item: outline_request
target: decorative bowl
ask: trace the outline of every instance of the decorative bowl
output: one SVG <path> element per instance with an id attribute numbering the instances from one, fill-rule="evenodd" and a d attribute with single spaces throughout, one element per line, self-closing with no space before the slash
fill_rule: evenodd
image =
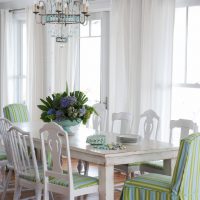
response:
<path id="1" fill-rule="evenodd" d="M 63 127 L 63 128 L 68 134 L 69 135 L 74 135 L 79 127 L 82 120 L 80 119 L 70 121 L 72 120 L 66 120 L 68 119 L 60 121 L 55 121 L 56 123 Z"/>

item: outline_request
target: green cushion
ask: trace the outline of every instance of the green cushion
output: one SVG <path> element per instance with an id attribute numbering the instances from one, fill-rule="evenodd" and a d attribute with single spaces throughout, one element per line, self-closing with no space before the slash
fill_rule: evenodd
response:
<path id="1" fill-rule="evenodd" d="M 163 170 L 164 169 L 164 165 L 163 160 L 157 160 L 159 161 L 154 161 L 146 162 L 142 163 L 141 166 L 155 168 L 153 169 L 158 169 Z"/>
<path id="2" fill-rule="evenodd" d="M 0 161 L 7 160 L 7 156 L 5 150 L 4 149 L 0 149 Z"/>
<path id="3" fill-rule="evenodd" d="M 137 162 L 135 163 L 130 163 L 129 166 L 139 166 L 145 162 Z"/>
<path id="4" fill-rule="evenodd" d="M 98 185 L 98 179 L 93 177 L 85 176 L 77 174 L 79 173 L 74 173 L 73 176 L 74 185 L 74 189 L 79 189 L 95 185 Z M 18 176 L 29 181 L 33 181 L 34 182 L 36 181 L 34 169 L 30 169 L 26 174 L 24 174 Z M 64 180 L 61 180 L 51 177 L 50 176 L 49 181 L 50 183 L 66 187 L 68 186 L 68 182 Z M 42 183 L 43 181 L 43 169 L 40 165 L 39 169 L 40 179 Z M 65 170 L 64 173 L 67 173 Z"/>
<path id="5" fill-rule="evenodd" d="M 26 105 L 22 104 L 12 104 L 8 105 L 3 108 L 4 116 L 6 118 L 12 122 L 28 122 L 29 120 L 29 115 L 28 110 Z"/>
<path id="6" fill-rule="evenodd" d="M 171 196 L 171 182 L 172 178 L 169 176 L 155 174 L 151 173 L 153 174 L 146 174 L 142 176 L 137 177 L 131 180 L 127 180 L 124 185 L 123 190 L 121 196 L 121 200 L 131 200 L 129 199 L 136 200 L 142 199 L 163 200 L 169 200 Z"/>
<path id="7" fill-rule="evenodd" d="M 75 189 L 79 189 L 95 185 L 98 185 L 98 179 L 94 177 L 92 177 L 80 175 L 78 173 L 74 173 L 76 174 L 73 174 L 74 188 Z M 64 180 L 60 180 L 58 179 L 54 178 L 50 180 L 50 183 L 66 187 L 68 186 L 68 182 Z"/>

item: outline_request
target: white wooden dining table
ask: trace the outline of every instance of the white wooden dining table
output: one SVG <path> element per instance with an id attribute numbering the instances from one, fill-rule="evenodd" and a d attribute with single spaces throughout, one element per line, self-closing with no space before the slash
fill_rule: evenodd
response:
<path id="1" fill-rule="evenodd" d="M 99 171 L 99 196 L 100 200 L 114 200 L 114 166 L 119 165 L 132 163 L 137 162 L 143 162 L 157 160 L 164 160 L 164 167 L 169 175 L 171 175 L 174 167 L 178 152 L 178 146 L 174 146 L 171 144 L 157 141 L 153 140 L 147 140 L 141 139 L 138 143 L 130 144 L 126 144 L 126 149 L 122 150 L 107 150 L 97 149 L 86 143 L 86 138 L 91 135 L 96 134 L 105 134 L 107 142 L 108 143 L 116 142 L 116 134 L 106 133 L 101 132 L 101 133 L 94 131 L 96 130 L 80 127 L 74 135 L 69 135 L 70 146 L 71 156 L 73 158 L 82 160 L 97 164 Z M 44 124 L 41 120 L 36 122 L 15 123 L 15 125 L 23 130 L 31 133 L 34 141 L 35 148 L 40 149 L 41 147 L 40 137 L 39 130 Z"/>

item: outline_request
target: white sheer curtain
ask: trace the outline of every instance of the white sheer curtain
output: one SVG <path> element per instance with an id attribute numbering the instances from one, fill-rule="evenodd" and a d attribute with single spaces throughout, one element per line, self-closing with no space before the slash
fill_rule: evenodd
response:
<path id="1" fill-rule="evenodd" d="M 40 104 L 40 98 L 43 98 L 44 94 L 45 83 L 44 76 L 45 71 L 44 58 L 44 29 L 42 25 L 38 24 L 36 24 L 34 14 L 33 16 L 32 10 L 28 8 L 27 10 L 26 8 L 26 14 L 27 36 L 27 103 L 29 110 L 31 118 L 31 120 L 38 120 L 40 117 L 41 112 L 37 107 L 38 104 Z"/>
<path id="2" fill-rule="evenodd" d="M 77 25 L 72 25 L 72 29 L 73 37 L 69 37 L 67 43 L 57 43 L 55 37 L 51 37 L 51 28 L 47 27 L 46 28 L 46 64 L 47 68 L 46 70 L 47 72 L 46 83 L 48 94 L 50 94 L 56 92 L 62 92 L 65 90 L 67 81 L 70 92 L 71 91 L 77 89 L 78 89 L 79 85 L 79 26 Z"/>
<path id="3" fill-rule="evenodd" d="M 0 111 L 0 115 L 3 115 L 2 112 L 4 106 L 11 103 L 16 100 L 16 80 L 17 71 L 16 67 L 17 61 L 16 55 L 17 57 L 16 48 L 16 24 L 13 15 L 13 13 L 11 13 L 7 10 L 0 10 L 0 107 L 1 105 Z"/>
<path id="4" fill-rule="evenodd" d="M 172 55 L 173 29 L 175 6 L 175 0 L 115 0 L 113 2 L 111 16 L 111 54 L 109 91 L 110 103 L 109 113 L 121 111 L 126 111 L 134 113 L 135 128 L 134 131 L 137 130 L 139 122 L 139 114 L 148 109 L 152 109 L 156 111 L 161 118 L 161 125 L 159 133 L 159 139 L 164 140 L 168 140 L 168 134 L 167 129 L 169 125 L 170 115 L 171 87 Z"/>

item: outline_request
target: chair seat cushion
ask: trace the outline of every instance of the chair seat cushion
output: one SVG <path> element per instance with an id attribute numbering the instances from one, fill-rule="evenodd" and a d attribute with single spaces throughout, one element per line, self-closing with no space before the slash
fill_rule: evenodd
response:
<path id="1" fill-rule="evenodd" d="M 73 175 L 74 189 L 79 189 L 91 186 L 98 185 L 98 178 L 86 176 L 80 175 L 78 173 L 74 173 Z M 54 178 L 50 180 L 50 183 L 66 187 L 68 186 L 68 182 L 64 180 L 61 180 Z"/>
<path id="2" fill-rule="evenodd" d="M 151 161 L 142 163 L 141 165 L 145 167 L 151 167 L 151 168 L 163 170 L 164 169 L 164 165 L 163 160 L 158 160 L 156 161 Z"/>
<path id="3" fill-rule="evenodd" d="M 121 199 L 126 200 L 130 199 L 134 200 L 143 199 L 149 199 L 153 200 L 162 199 L 170 199 L 171 193 L 171 182 L 172 178 L 169 176 L 161 175 L 151 173 L 153 174 L 147 174 L 140 176 L 137 177 L 133 179 L 128 180 L 125 182 L 121 197 Z"/>
<path id="4" fill-rule="evenodd" d="M 2 148 L 0 148 L 0 161 L 6 160 L 7 158 L 7 156 L 5 150 Z"/>
<path id="5" fill-rule="evenodd" d="M 98 185 L 98 179 L 94 177 L 92 177 L 80 175 L 77 173 L 73 173 L 74 189 L 79 189 L 95 185 Z M 24 174 L 20 174 L 19 177 L 29 181 L 33 181 L 34 182 L 36 181 L 34 169 L 30 169 Z M 60 180 L 53 177 L 50 177 L 49 180 L 50 183 L 66 187 L 68 186 L 68 182 L 64 180 Z M 43 182 L 43 170 L 42 166 L 37 167 L 39 168 L 40 181 Z M 64 171 L 65 174 L 68 172 Z"/>

